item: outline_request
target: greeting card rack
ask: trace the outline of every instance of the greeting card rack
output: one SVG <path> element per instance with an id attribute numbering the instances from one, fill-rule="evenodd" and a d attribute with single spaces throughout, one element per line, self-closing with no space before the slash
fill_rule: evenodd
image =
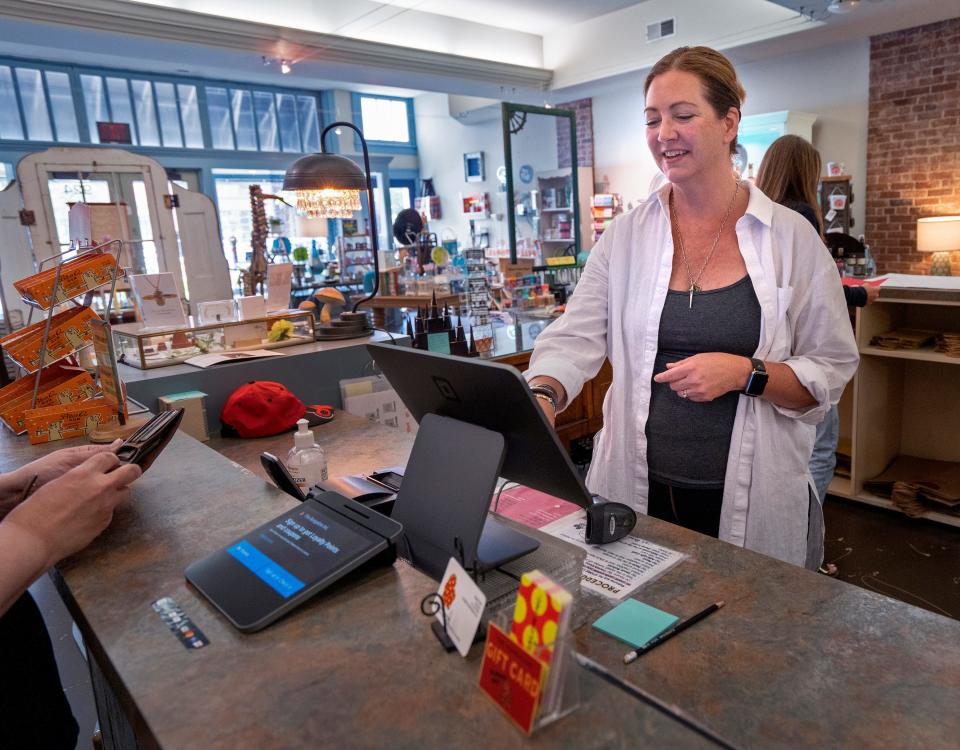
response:
<path id="1" fill-rule="evenodd" d="M 47 364 L 49 334 L 57 305 L 67 301 L 79 307 L 87 306 L 76 302 L 76 298 L 82 294 L 85 295 L 110 283 L 110 293 L 107 298 L 103 315 L 103 319 L 109 331 L 110 314 L 118 279 L 121 274 L 120 259 L 123 243 L 119 238 L 94 246 L 78 249 L 72 246 L 66 250 L 51 256 L 41 261 L 38 267 L 38 275 L 53 266 L 55 270 L 50 304 L 46 305 L 34 299 L 29 299 L 22 295 L 24 302 L 30 307 L 26 327 L 30 326 L 34 310 L 46 311 L 46 315 L 39 352 L 39 365 L 36 372 L 31 403 L 31 408 L 35 408 L 40 387 L 43 370 Z M 114 260 L 109 280 L 88 287 L 66 300 L 58 301 L 61 291 L 61 276 L 64 264 L 92 253 L 112 254 Z M 121 425 L 125 423 L 124 411 L 121 398 L 118 407 L 118 420 Z M 80 349 L 92 342 L 88 342 L 57 358 L 59 360 L 74 354 Z M 24 372 L 30 372 L 21 362 L 15 362 Z"/>

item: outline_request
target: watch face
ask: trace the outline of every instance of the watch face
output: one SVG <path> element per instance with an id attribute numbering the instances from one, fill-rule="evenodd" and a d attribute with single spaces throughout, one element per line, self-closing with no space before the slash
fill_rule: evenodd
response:
<path id="1" fill-rule="evenodd" d="M 754 370 L 751 374 L 744 390 L 745 395 L 756 396 L 762 395 L 766 386 L 768 378 L 768 374 L 763 371 Z"/>

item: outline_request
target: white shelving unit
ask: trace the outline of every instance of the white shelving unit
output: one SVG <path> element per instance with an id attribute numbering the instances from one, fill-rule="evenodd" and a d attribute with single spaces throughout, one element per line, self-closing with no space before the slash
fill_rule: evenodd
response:
<path id="1" fill-rule="evenodd" d="M 836 477 L 830 485 L 831 494 L 883 508 L 898 510 L 892 502 L 864 490 L 864 482 L 881 473 L 897 455 L 905 454 L 935 460 L 960 462 L 960 358 L 946 356 L 928 347 L 916 350 L 888 350 L 869 345 L 874 336 L 899 328 L 960 331 L 960 291 L 882 288 L 879 299 L 866 307 L 856 309 L 856 340 L 861 356 L 860 367 L 840 402 L 840 436 L 852 440 L 851 477 Z M 923 517 L 960 528 L 960 515 L 933 511 Z"/>

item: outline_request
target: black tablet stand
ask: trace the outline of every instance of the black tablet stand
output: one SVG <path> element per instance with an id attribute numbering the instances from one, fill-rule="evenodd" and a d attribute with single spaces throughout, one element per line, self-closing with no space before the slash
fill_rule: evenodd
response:
<path id="1" fill-rule="evenodd" d="M 421 420 L 418 432 L 391 517 L 401 523 L 405 528 L 402 550 L 413 564 L 439 581 L 442 577 L 450 558 L 455 557 L 470 573 L 482 573 L 537 549 L 539 542 L 488 517 L 488 511 L 503 461 L 505 441 L 501 434 L 469 423 L 428 413 Z"/>

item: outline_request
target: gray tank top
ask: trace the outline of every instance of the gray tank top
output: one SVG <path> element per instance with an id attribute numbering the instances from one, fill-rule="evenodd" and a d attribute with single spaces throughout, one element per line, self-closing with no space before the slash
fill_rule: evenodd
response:
<path id="1" fill-rule="evenodd" d="M 723 488 L 732 429 L 739 397 L 739 392 L 730 392 L 710 402 L 699 403 L 683 399 L 666 384 L 652 382 L 649 413 L 646 425 L 648 473 L 651 479 L 679 487 L 703 489 Z M 666 364 L 703 352 L 722 352 L 751 357 L 759 344 L 761 309 L 748 274 L 736 283 L 719 289 L 696 293 L 690 309 L 688 292 L 668 290 L 660 321 L 658 348 L 653 375 L 666 371 Z"/>

